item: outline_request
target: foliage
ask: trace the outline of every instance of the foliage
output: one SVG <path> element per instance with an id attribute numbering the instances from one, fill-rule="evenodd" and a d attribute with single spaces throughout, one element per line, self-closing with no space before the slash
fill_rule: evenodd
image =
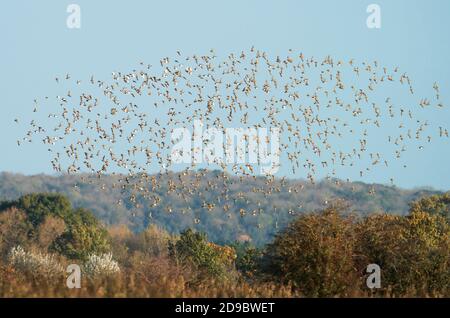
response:
<path id="1" fill-rule="evenodd" d="M 226 277 L 229 269 L 232 264 L 234 256 L 233 250 L 231 248 L 225 249 L 218 248 L 213 244 L 207 241 L 206 234 L 195 232 L 190 229 L 182 232 L 179 238 L 176 242 L 170 241 L 169 248 L 170 254 L 178 263 L 192 265 L 200 272 L 208 277 L 210 277 L 221 279 Z"/>
<path id="2" fill-rule="evenodd" d="M 47 278 L 59 276 L 63 273 L 63 268 L 56 258 L 56 256 L 51 254 L 36 252 L 25 251 L 21 246 L 16 246 L 11 249 L 9 256 L 9 261 L 12 266 L 16 269 L 25 273 L 33 275 L 41 275 Z"/>
<path id="3" fill-rule="evenodd" d="M 229 202 L 221 201 L 211 212 L 205 208 L 203 202 L 212 202 L 221 196 L 219 187 L 215 188 L 207 185 L 217 181 L 218 172 L 205 172 L 197 182 L 194 174 L 184 176 L 186 184 L 196 182 L 201 190 L 201 195 L 194 191 L 192 195 L 185 197 L 186 202 L 176 193 L 180 191 L 168 191 L 169 184 L 179 184 L 178 175 L 173 173 L 159 174 L 149 176 L 157 187 L 151 189 L 152 196 L 160 203 L 155 206 L 153 200 L 146 200 L 138 195 L 136 198 L 139 208 L 130 203 L 130 193 L 114 186 L 123 175 L 105 175 L 100 179 L 85 174 L 52 176 L 43 175 L 25 176 L 18 174 L 0 173 L 0 200 L 20 198 L 23 194 L 39 192 L 60 193 L 67 197 L 76 209 L 82 207 L 88 209 L 107 226 L 125 224 L 135 233 L 143 231 L 153 224 L 167 231 L 172 235 L 177 235 L 188 227 L 207 234 L 209 239 L 219 244 L 228 244 L 247 236 L 256 247 L 260 248 L 271 241 L 276 233 L 294 220 L 296 215 L 325 208 L 324 201 L 332 201 L 338 198 L 345 200 L 362 215 L 367 215 L 375 211 L 384 211 L 390 214 L 403 215 L 408 214 L 408 203 L 421 197 L 439 192 L 425 189 L 413 190 L 406 190 L 395 187 L 377 184 L 372 185 L 359 182 L 346 182 L 332 179 L 313 184 L 303 180 L 274 180 L 273 184 L 267 186 L 267 180 L 262 177 L 241 179 L 232 175 L 227 176 Z M 268 192 L 269 187 L 281 191 L 271 191 L 271 196 L 265 196 L 263 191 L 254 191 L 258 188 Z M 235 202 L 230 198 L 236 198 L 244 192 L 246 199 L 240 199 Z M 230 208 L 225 214 L 222 208 L 226 203 Z M 173 212 L 166 213 L 169 206 Z M 241 208 L 244 212 L 241 217 Z M 186 212 L 187 207 L 192 208 Z"/>
<path id="4" fill-rule="evenodd" d="M 407 217 L 408 228 L 407 233 L 408 244 L 404 249 L 403 257 L 408 260 L 410 268 L 410 278 L 412 287 L 423 295 L 442 294 L 440 293 L 448 294 L 450 287 L 450 226 L 440 214 L 434 215 L 427 212 L 416 212 Z"/>
<path id="5" fill-rule="evenodd" d="M 418 200 L 411 203 L 410 208 L 410 213 L 419 212 L 424 212 L 428 213 L 432 215 L 439 215 L 446 219 L 450 224 L 450 193 L 447 193 L 439 195 L 438 194 L 422 198 Z"/>
<path id="6" fill-rule="evenodd" d="M 71 216 L 66 222 L 68 230 L 55 240 L 53 249 L 70 258 L 83 260 L 87 259 L 90 254 L 97 253 L 105 253 L 109 251 L 110 247 L 106 230 L 90 212 L 84 209 L 76 209 L 71 215 Z"/>
<path id="7" fill-rule="evenodd" d="M 73 259 L 86 259 L 90 253 L 103 253 L 109 250 L 107 231 L 93 215 L 87 209 L 73 209 L 69 200 L 64 195 L 48 193 L 37 193 L 25 195 L 13 201 L 7 201 L 0 204 L 0 219 L 11 219 L 2 209 L 23 211 L 26 218 L 26 222 L 22 222 L 28 231 L 27 236 L 32 238 L 38 244 L 43 245 L 51 250 Z M 8 221 L 11 228 L 11 221 Z"/>
<path id="8" fill-rule="evenodd" d="M 92 277 L 104 276 L 108 276 L 116 274 L 120 272 L 120 268 L 117 262 L 113 258 L 111 252 L 106 254 L 98 255 L 93 254 L 89 255 L 87 260 L 83 266 L 83 271 L 87 276 Z"/>
<path id="9" fill-rule="evenodd" d="M 355 274 L 353 260 L 353 252 L 355 243 L 354 226 L 354 221 L 351 216 L 341 216 L 339 208 L 331 207 L 319 213 L 301 216 L 280 233 L 268 247 L 265 254 L 265 271 L 272 276 L 276 277 L 286 283 L 292 283 L 293 287 L 300 290 L 307 296 L 328 297 L 337 295 L 345 296 L 354 283 L 355 279 Z"/>
<path id="10" fill-rule="evenodd" d="M 7 201 L 0 204 L 0 211 L 9 208 L 14 207 L 25 212 L 30 223 L 35 227 L 41 224 L 47 216 L 54 216 L 62 219 L 66 219 L 71 215 L 72 210 L 70 201 L 65 197 L 59 194 L 47 193 L 49 194 L 33 193 L 22 196 L 16 200 L 12 201 Z"/>
<path id="11" fill-rule="evenodd" d="M 418 295 L 447 294 L 450 281 L 450 253 L 449 226 L 441 216 L 415 210 L 408 217 L 403 217 L 384 215 L 376 215 L 368 217 L 358 227 L 358 243 L 357 252 L 364 257 L 360 260 L 360 268 L 369 263 L 377 263 L 382 269 L 382 280 L 385 287 L 378 292 L 383 293 L 387 292 L 397 296 L 413 291 Z"/>
<path id="12" fill-rule="evenodd" d="M 394 288 L 393 292 L 396 293 L 397 291 L 406 292 L 406 288 L 404 288 L 404 273 L 409 271 L 409 267 L 408 260 L 403 257 L 404 247 L 408 245 L 407 232 L 407 220 L 403 217 L 384 214 L 375 214 L 369 216 L 357 224 L 356 230 L 357 234 L 355 253 L 356 257 L 355 261 L 359 272 L 364 273 L 367 264 L 376 264 L 380 266 L 382 270 L 382 289 L 379 293 L 387 292 L 386 287 Z"/>
<path id="13" fill-rule="evenodd" d="M 263 256 L 263 251 L 255 247 L 249 242 L 235 242 L 232 246 L 236 252 L 236 269 L 243 274 L 246 278 L 253 278 L 259 274 L 259 270 L 262 256 Z"/>
<path id="14" fill-rule="evenodd" d="M 60 218 L 52 216 L 46 216 L 43 222 L 39 225 L 38 232 L 38 244 L 42 249 L 48 250 L 56 239 L 62 235 L 66 230 L 66 226 L 64 220 Z"/>
<path id="15" fill-rule="evenodd" d="M 166 255 L 169 242 L 172 238 L 167 232 L 160 227 L 154 224 L 150 224 L 145 230 L 132 238 L 127 242 L 131 250 L 139 250 L 145 253 L 153 256 Z"/>
<path id="16" fill-rule="evenodd" d="M 28 240 L 28 234 L 31 228 L 31 224 L 28 222 L 26 214 L 16 208 L 10 208 L 0 213 L 0 254 L 1 258 L 5 258 L 11 249 L 16 246 L 21 245 L 27 244 Z"/>
<path id="17" fill-rule="evenodd" d="M 349 212 L 350 206 L 331 203 L 325 210 L 297 215 L 288 226 L 281 228 L 272 242 L 263 248 L 255 247 L 246 234 L 239 233 L 240 241 L 229 245 L 208 241 L 206 234 L 188 228 L 177 236 L 154 224 L 136 234 L 125 225 L 113 226 L 106 230 L 92 214 L 82 209 L 70 209 L 61 215 L 54 211 L 55 206 L 68 206 L 35 195 L 25 201 L 35 203 L 19 205 L 24 211 L 18 209 L 19 203 L 2 205 L 7 209 L 0 212 L 0 249 L 4 255 L 0 262 L 0 297 L 255 297 L 296 297 L 303 296 L 326 297 L 382 296 L 409 297 L 413 296 L 450 297 L 450 226 L 442 214 L 433 212 L 436 204 L 428 204 L 433 198 L 412 204 L 411 214 L 405 216 L 376 213 L 363 216 Z M 82 264 L 82 273 L 93 279 L 82 280 L 82 289 L 70 290 L 65 286 L 65 267 L 70 263 Z M 381 289 L 371 290 L 366 285 L 366 266 L 374 263 L 381 267 Z M 37 224 L 30 221 L 28 215 L 39 215 L 41 219 Z M 80 260 L 65 259 L 66 255 Z M 35 206 L 40 212 L 32 211 Z"/>

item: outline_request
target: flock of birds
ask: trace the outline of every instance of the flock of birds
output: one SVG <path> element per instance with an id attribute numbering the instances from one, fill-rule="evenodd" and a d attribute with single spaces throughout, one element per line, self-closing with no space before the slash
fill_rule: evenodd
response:
<path id="1" fill-rule="evenodd" d="M 156 208 L 162 200 L 154 193 L 160 186 L 157 175 L 172 175 L 166 191 L 176 195 L 187 202 L 187 197 L 195 194 L 201 197 L 208 191 L 220 189 L 216 197 L 203 201 L 202 208 L 209 211 L 217 209 L 227 212 L 233 209 L 233 198 L 228 197 L 231 174 L 239 177 L 231 179 L 243 182 L 248 178 L 265 178 L 264 187 L 250 189 L 268 197 L 274 192 L 302 190 L 283 187 L 283 181 L 277 184 L 273 175 L 257 176 L 257 164 L 216 162 L 212 164 L 177 166 L 171 160 L 171 149 L 176 141 L 171 138 L 174 128 L 192 127 L 194 120 L 200 120 L 204 125 L 204 129 L 213 128 L 223 131 L 228 127 L 279 129 L 281 137 L 277 154 L 280 158 L 281 172 L 290 177 L 302 177 L 314 183 L 317 177 L 325 177 L 338 184 L 337 171 L 346 167 L 363 177 L 378 167 L 387 167 L 393 162 L 400 162 L 404 153 L 409 149 L 421 150 L 437 136 L 449 138 L 446 127 L 433 127 L 424 115 L 431 108 L 443 108 L 439 88 L 435 82 L 432 98 L 417 98 L 410 77 L 397 67 L 389 68 L 380 66 L 377 61 L 365 62 L 335 60 L 329 56 L 319 59 L 289 50 L 285 56 L 271 57 L 265 52 L 253 48 L 220 59 L 213 50 L 204 55 L 183 56 L 179 51 L 172 58 L 164 57 L 155 65 L 141 63 L 130 72 L 113 72 L 107 81 L 91 76 L 87 82 L 72 79 L 70 74 L 55 79 L 59 89 L 65 92 L 55 98 L 47 96 L 35 101 L 32 109 L 34 116 L 24 137 L 17 141 L 19 145 L 39 138 L 52 155 L 51 164 L 56 172 L 72 174 L 83 172 L 91 173 L 85 180 L 98 184 L 101 190 L 108 190 L 101 180 L 103 175 L 116 175 L 118 181 L 112 185 L 128 193 L 130 202 L 138 206 L 144 202 Z M 220 170 L 214 181 L 200 182 L 205 173 L 203 168 Z M 271 139 L 265 138 L 257 143 L 270 147 Z M 170 205 L 160 208 L 171 214 Z M 242 217 L 249 212 L 239 208 Z M 408 104 L 397 105 L 398 100 Z"/>

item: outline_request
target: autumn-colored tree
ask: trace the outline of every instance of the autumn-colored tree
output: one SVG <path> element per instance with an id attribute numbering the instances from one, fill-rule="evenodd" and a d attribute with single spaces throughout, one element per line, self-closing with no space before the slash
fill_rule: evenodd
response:
<path id="1" fill-rule="evenodd" d="M 380 266 L 381 270 L 381 289 L 375 291 L 379 293 L 385 293 L 390 292 L 394 294 L 405 293 L 409 285 L 408 276 L 410 269 L 407 258 L 406 260 L 403 254 L 408 243 L 408 225 L 405 217 L 386 214 L 374 214 L 366 217 L 358 223 L 356 229 L 357 237 L 355 247 L 355 261 L 360 274 L 364 275 L 368 264 L 376 264 Z M 365 281 L 363 279 L 360 286 L 364 288 Z"/>
<path id="2" fill-rule="evenodd" d="M 18 245 L 27 245 L 28 241 L 28 235 L 31 228 L 31 224 L 28 221 L 26 214 L 16 208 L 12 207 L 0 213 L 0 254 L 1 258 L 5 258 L 11 249 L 12 248 Z"/>
<path id="3" fill-rule="evenodd" d="M 353 260 L 353 256 L 355 241 L 353 217 L 343 215 L 340 207 L 331 207 L 319 213 L 303 215 L 299 217 L 277 236 L 273 243 L 269 244 L 265 254 L 265 260 L 264 271 L 276 279 L 286 283 L 290 283 L 296 289 L 308 296 L 316 296 L 321 297 L 341 295 L 345 296 L 350 288 L 354 286 L 356 273 Z"/>
<path id="4" fill-rule="evenodd" d="M 66 229 L 66 226 L 64 220 L 58 217 L 50 216 L 46 216 L 43 222 L 39 225 L 38 232 L 38 245 L 43 249 L 48 250 L 56 239 L 64 233 Z"/>
<path id="5" fill-rule="evenodd" d="M 415 201 L 410 204 L 410 213 L 419 212 L 424 212 L 428 213 L 432 215 L 439 215 L 443 217 L 450 223 L 450 193 L 444 193 L 446 194 L 428 196 Z"/>
<path id="6" fill-rule="evenodd" d="M 360 223 L 357 228 L 357 238 L 356 251 L 358 267 L 362 274 L 367 264 L 374 263 L 380 266 L 382 275 L 381 279 L 382 287 L 378 292 L 384 293 L 388 291 L 391 295 L 398 296 L 407 294 L 422 295 L 431 295 L 436 294 L 440 295 L 448 293 L 447 289 L 450 284 L 450 253 L 449 226 L 442 216 L 416 210 L 406 217 L 382 214 L 369 216 Z"/>
<path id="7" fill-rule="evenodd" d="M 168 251 L 168 246 L 171 236 L 164 230 L 155 224 L 151 224 L 142 232 L 132 238 L 133 239 L 128 240 L 128 245 L 132 251 L 137 250 L 149 255 L 156 256 L 166 256 Z"/>
<path id="8" fill-rule="evenodd" d="M 407 217 L 407 244 L 402 255 L 407 261 L 410 268 L 410 278 L 417 294 L 427 295 L 442 294 L 450 297 L 450 226 L 444 217 L 439 214 L 430 214 L 426 212 L 415 211 Z"/>
<path id="9" fill-rule="evenodd" d="M 132 240 L 135 236 L 129 228 L 124 224 L 118 224 L 120 225 L 115 225 L 108 228 L 108 234 L 110 238 L 111 250 L 115 258 L 120 262 L 125 263 L 129 263 L 130 249 L 127 243 Z"/>

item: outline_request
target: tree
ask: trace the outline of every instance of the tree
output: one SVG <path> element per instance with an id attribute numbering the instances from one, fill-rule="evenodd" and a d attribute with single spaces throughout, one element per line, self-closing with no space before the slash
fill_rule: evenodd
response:
<path id="1" fill-rule="evenodd" d="M 376 264 L 380 266 L 382 275 L 381 286 L 379 293 L 384 293 L 389 291 L 395 295 L 399 295 L 405 292 L 410 284 L 408 278 L 410 270 L 408 260 L 404 256 L 405 248 L 408 244 L 408 225 L 405 217 L 385 214 L 375 214 L 368 216 L 358 223 L 356 229 L 357 235 L 355 252 L 358 271 L 362 274 L 364 274 L 368 264 Z"/>
<path id="2" fill-rule="evenodd" d="M 382 285 L 381 292 L 389 291 L 395 296 L 411 294 L 418 295 L 448 295 L 448 286 L 450 286 L 450 252 L 449 225 L 442 216 L 416 211 L 405 217 L 388 215 L 384 214 L 369 216 L 357 226 L 357 245 L 356 249 L 358 268 L 362 271 L 369 263 L 375 263 L 381 267 L 382 275 Z"/>
<path id="3" fill-rule="evenodd" d="M 65 221 L 68 229 L 56 240 L 53 248 L 60 253 L 70 258 L 85 260 L 92 254 L 101 254 L 109 252 L 110 248 L 107 231 L 92 214 L 87 210 L 79 208 L 73 211 Z"/>
<path id="4" fill-rule="evenodd" d="M 28 235 L 32 225 L 28 222 L 26 214 L 16 208 L 13 207 L 1 212 L 0 213 L 0 255 L 3 259 L 8 254 L 13 247 L 20 245 L 25 245 L 28 239 Z"/>
<path id="5" fill-rule="evenodd" d="M 200 273 L 200 277 L 207 277 L 221 279 L 226 278 L 231 265 L 229 261 L 229 257 L 225 257 L 224 255 L 232 254 L 232 252 L 227 250 L 224 254 L 222 249 L 217 248 L 214 244 L 209 243 L 205 234 L 196 232 L 190 229 L 187 229 L 180 234 L 180 238 L 175 243 L 170 241 L 169 248 L 170 255 L 179 263 L 194 266 Z"/>
<path id="6" fill-rule="evenodd" d="M 168 251 L 168 246 L 171 236 L 164 230 L 158 226 L 154 224 L 150 224 L 144 231 L 133 237 L 133 239 L 128 240 L 128 245 L 132 251 L 138 250 L 146 254 L 153 256 L 166 256 Z"/>
<path id="7" fill-rule="evenodd" d="M 250 244 L 247 240 L 244 242 L 235 242 L 232 246 L 236 252 L 236 269 L 244 275 L 249 278 L 254 278 L 258 275 L 262 254 L 263 256 L 262 250 L 259 249 Z"/>
<path id="8" fill-rule="evenodd" d="M 450 193 L 444 193 L 446 194 L 428 196 L 415 201 L 410 204 L 410 213 L 419 212 L 425 212 L 432 215 L 439 215 L 443 217 L 450 223 Z"/>
<path id="9" fill-rule="evenodd" d="M 449 296 L 450 288 L 450 226 L 444 217 L 438 214 L 430 214 L 427 212 L 420 212 L 416 211 L 407 216 L 408 228 L 407 236 L 408 240 L 407 246 L 405 246 L 403 255 L 408 261 L 410 268 L 410 278 L 415 289 L 416 293 L 421 293 L 424 295 L 433 295 L 435 294 Z"/>
<path id="10" fill-rule="evenodd" d="M 274 241 L 268 246 L 265 252 L 263 270 L 277 280 L 290 284 L 307 296 L 322 297 L 341 295 L 346 295 L 354 284 L 356 273 L 353 261 L 353 254 L 355 242 L 354 228 L 354 219 L 350 216 L 343 216 L 341 207 L 331 207 L 319 213 L 300 216 L 283 231 L 275 237 Z"/>
<path id="11" fill-rule="evenodd" d="M 56 239 L 65 232 L 66 226 L 64 220 L 58 217 L 50 216 L 46 216 L 43 222 L 39 225 L 38 234 L 38 243 L 41 248 L 48 250 Z"/>
<path id="12" fill-rule="evenodd" d="M 46 193 L 34 193 L 30 194 L 27 194 L 14 201 L 7 201 L 0 204 L 0 211 L 9 208 L 14 207 L 25 212 L 29 221 L 35 227 L 41 224 L 47 216 L 53 216 L 65 219 L 69 216 L 72 211 L 72 207 L 70 201 L 64 196 L 60 194 Z"/>
<path id="13" fill-rule="evenodd" d="M 25 195 L 16 200 L 4 202 L 0 204 L 0 210 L 16 208 L 24 211 L 27 221 L 31 226 L 29 231 L 28 236 L 38 243 L 43 234 L 43 225 L 48 228 L 50 225 L 44 223 L 51 218 L 54 226 L 53 233 L 53 242 L 48 242 L 49 236 L 45 239 L 50 249 L 56 251 L 65 256 L 76 259 L 86 259 L 90 253 L 105 253 L 109 251 L 109 247 L 107 231 L 93 215 L 91 212 L 85 209 L 73 209 L 69 200 L 64 196 L 60 194 L 46 193 L 35 193 Z M 65 225 L 65 230 L 61 232 L 63 222 Z M 60 223 L 56 227 L 56 222 Z"/>

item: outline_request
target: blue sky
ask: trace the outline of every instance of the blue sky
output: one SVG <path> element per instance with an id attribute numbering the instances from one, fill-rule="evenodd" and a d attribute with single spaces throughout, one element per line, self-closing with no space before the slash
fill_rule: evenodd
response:
<path id="1" fill-rule="evenodd" d="M 219 55 L 237 52 L 254 46 L 273 55 L 286 53 L 289 48 L 317 57 L 333 56 L 338 59 L 378 60 L 381 64 L 393 67 L 398 66 L 409 74 L 418 90 L 432 96 L 431 86 L 436 80 L 440 86 L 442 100 L 450 107 L 450 65 L 448 59 L 450 55 L 450 18 L 450 1 L 443 0 L 425 1 L 367 1 L 357 0 L 335 1 L 330 0 L 300 1 L 229 0 L 225 1 L 62 1 L 14 1 L 3 1 L 0 13 L 0 90 L 1 94 L 0 115 L 0 171 L 18 172 L 27 174 L 52 173 L 49 155 L 41 144 L 31 144 L 26 147 L 17 147 L 16 141 L 26 128 L 13 122 L 16 117 L 27 119 L 35 97 L 55 93 L 54 76 L 69 73 L 74 77 L 86 79 L 92 74 L 106 75 L 115 70 L 131 70 L 138 62 L 157 63 L 162 56 L 173 56 L 178 49 L 187 54 L 202 53 L 214 48 Z M 358 172 L 343 172 L 339 177 L 365 181 L 386 183 L 393 174 L 397 185 L 407 188 L 429 186 L 446 190 L 450 189 L 450 145 L 448 140 L 435 140 L 424 152 L 411 152 L 406 159 L 408 168 L 376 172 L 359 179 Z M 381 6 L 382 29 L 368 29 L 366 25 L 366 7 L 373 2 Z M 66 8 L 71 2 L 81 6 L 81 29 L 68 29 Z M 450 128 L 450 112 L 448 107 L 438 113 L 430 113 L 430 120 Z"/>

